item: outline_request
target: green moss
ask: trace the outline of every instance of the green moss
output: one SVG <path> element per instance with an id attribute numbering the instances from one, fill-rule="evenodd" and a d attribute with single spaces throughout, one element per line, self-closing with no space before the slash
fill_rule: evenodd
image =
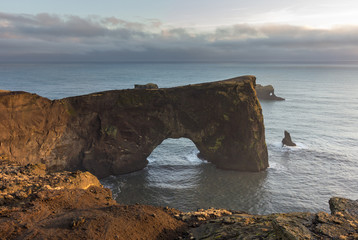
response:
<path id="1" fill-rule="evenodd" d="M 214 146 L 210 147 L 209 146 L 209 150 L 213 151 L 217 151 L 222 145 L 222 143 L 225 138 L 225 136 L 220 136 L 222 137 L 217 138 Z"/>
<path id="2" fill-rule="evenodd" d="M 72 117 L 77 115 L 77 113 L 75 109 L 73 107 L 68 101 L 61 99 L 62 100 L 58 100 L 64 107 L 67 112 L 71 117 L 72 115 Z"/>
<path id="3" fill-rule="evenodd" d="M 114 126 L 108 126 L 106 127 L 101 129 L 101 133 L 104 135 L 110 136 L 112 137 L 116 137 L 117 135 L 118 129 Z"/>
<path id="4" fill-rule="evenodd" d="M 71 115 L 69 116 L 76 116 L 77 114 L 77 113 L 74 108 L 70 105 L 68 104 L 66 107 L 67 112 Z"/>

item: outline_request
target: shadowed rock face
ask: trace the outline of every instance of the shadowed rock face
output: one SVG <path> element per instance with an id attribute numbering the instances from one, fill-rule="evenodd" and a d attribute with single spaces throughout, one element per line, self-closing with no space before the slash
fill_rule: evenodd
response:
<path id="1" fill-rule="evenodd" d="M 22 92 L 0 92 L 0 158 L 26 163 L 45 163 L 48 168 L 54 170 L 68 170 L 85 169 L 100 177 L 137 171 L 145 167 L 147 163 L 146 159 L 164 139 L 185 137 L 191 139 L 199 149 L 201 157 L 213 163 L 219 168 L 246 171 L 261 171 L 268 167 L 267 149 L 265 139 L 263 119 L 260 105 L 255 94 L 255 76 L 245 76 L 223 81 L 163 89 L 134 89 L 109 91 L 51 101 L 34 94 Z"/>
<path id="2" fill-rule="evenodd" d="M 279 97 L 275 95 L 273 86 L 271 85 L 263 86 L 259 84 L 257 84 L 255 89 L 257 93 L 258 98 L 261 100 L 265 100 L 282 101 L 286 99 Z"/>
<path id="3" fill-rule="evenodd" d="M 158 85 L 153 83 L 149 83 L 144 85 L 136 84 L 135 83 L 134 88 L 137 89 L 158 89 Z"/>
<path id="4" fill-rule="evenodd" d="M 290 133 L 285 130 L 284 133 L 284 138 L 282 139 L 282 143 L 283 147 L 284 145 L 289 146 L 296 146 L 296 145 L 292 140 L 290 134 Z"/>

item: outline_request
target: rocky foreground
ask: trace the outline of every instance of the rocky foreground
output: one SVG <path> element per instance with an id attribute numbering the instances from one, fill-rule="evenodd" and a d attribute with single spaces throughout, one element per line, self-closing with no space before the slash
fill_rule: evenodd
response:
<path id="1" fill-rule="evenodd" d="M 97 178 L 88 172 L 69 172 L 47 173 L 44 164 L 22 166 L 6 161 L 0 161 L 0 239 L 358 239 L 358 202 L 341 198 L 333 198 L 329 201 L 332 214 L 323 212 L 315 213 L 295 213 L 260 215 L 254 215 L 246 213 L 221 209 L 210 209 L 187 213 L 166 207 L 158 207 L 139 205 L 120 205 L 113 200 L 109 189 L 103 188 Z"/>

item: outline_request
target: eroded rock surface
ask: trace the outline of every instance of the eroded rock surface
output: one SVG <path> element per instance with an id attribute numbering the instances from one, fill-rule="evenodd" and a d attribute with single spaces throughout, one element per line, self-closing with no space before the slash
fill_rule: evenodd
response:
<path id="1" fill-rule="evenodd" d="M 358 239 L 358 201 L 335 197 L 330 200 L 331 215 L 325 212 L 311 213 L 280 213 L 265 215 L 255 215 L 243 212 L 220 209 L 201 209 L 191 212 L 182 212 L 166 207 L 158 207 L 139 205 L 120 205 L 113 200 L 110 190 L 102 187 L 96 177 L 89 173 L 73 172 L 48 173 L 43 165 L 31 165 L 22 166 L 6 161 L 0 161 L 0 236 L 0 240 L 25 239 L 114 239 L 120 240 L 143 239 L 275 239 Z"/>
<path id="2" fill-rule="evenodd" d="M 215 209 L 201 210 L 194 212 L 176 214 L 175 217 L 186 222 L 191 226 L 184 239 L 270 239 L 274 240 L 279 239 L 299 240 L 306 239 L 358 239 L 358 217 L 351 212 L 357 213 L 358 207 L 358 202 L 342 198 L 331 198 L 330 203 L 336 206 L 337 211 L 334 211 L 330 214 L 324 212 L 312 213 L 306 213 L 302 212 L 296 213 L 280 213 L 265 215 L 255 215 L 220 209 Z"/>
<path id="3" fill-rule="evenodd" d="M 103 188 L 95 176 L 87 172 L 65 172 L 48 174 L 42 165 L 32 165 L 22 166 L 1 162 L 0 169 L 0 223 L 0 240 L 23 239 L 114 239 L 120 240 L 139 239 L 172 239 L 181 233 L 186 224 L 172 216 L 179 211 L 173 209 L 139 205 L 127 206 L 117 204 L 113 199 L 109 189 Z"/>
<path id="4" fill-rule="evenodd" d="M 89 171 L 99 177 L 122 174 L 142 169 L 146 166 L 148 156 L 164 139 L 185 137 L 191 139 L 199 150 L 201 157 L 215 164 L 218 168 L 247 171 L 260 171 L 269 167 L 261 107 L 255 93 L 255 76 L 245 76 L 228 80 L 163 89 L 134 89 L 109 91 L 51 101 L 37 95 L 24 92 L 0 92 L 0 158 L 18 162 L 23 165 L 30 163 L 43 163 L 51 170 L 74 170 L 81 169 Z"/>
<path id="5" fill-rule="evenodd" d="M 143 84 L 145 85 L 139 84 L 135 84 L 134 87 L 136 89 L 158 89 L 158 85 L 153 83 L 149 83 L 147 84 Z"/>
<path id="6" fill-rule="evenodd" d="M 257 84 L 255 89 L 258 97 L 261 100 L 267 100 L 282 101 L 286 99 L 279 97 L 275 95 L 273 86 L 271 85 L 263 86 L 259 84 Z"/>
<path id="7" fill-rule="evenodd" d="M 285 130 L 284 133 L 284 138 L 282 139 L 282 143 L 283 147 L 284 145 L 289 146 L 296 146 L 296 145 L 292 140 L 290 134 L 290 133 Z"/>

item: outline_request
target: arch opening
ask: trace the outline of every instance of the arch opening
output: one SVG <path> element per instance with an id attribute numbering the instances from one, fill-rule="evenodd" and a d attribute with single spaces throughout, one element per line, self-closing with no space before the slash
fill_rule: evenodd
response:
<path id="1" fill-rule="evenodd" d="M 150 155 L 147 159 L 149 163 L 148 166 L 156 166 L 160 165 L 173 166 L 182 166 L 199 165 L 208 161 L 200 159 L 198 156 L 199 151 L 194 142 L 187 138 L 181 137 L 183 138 L 167 138 L 152 151 Z"/>

